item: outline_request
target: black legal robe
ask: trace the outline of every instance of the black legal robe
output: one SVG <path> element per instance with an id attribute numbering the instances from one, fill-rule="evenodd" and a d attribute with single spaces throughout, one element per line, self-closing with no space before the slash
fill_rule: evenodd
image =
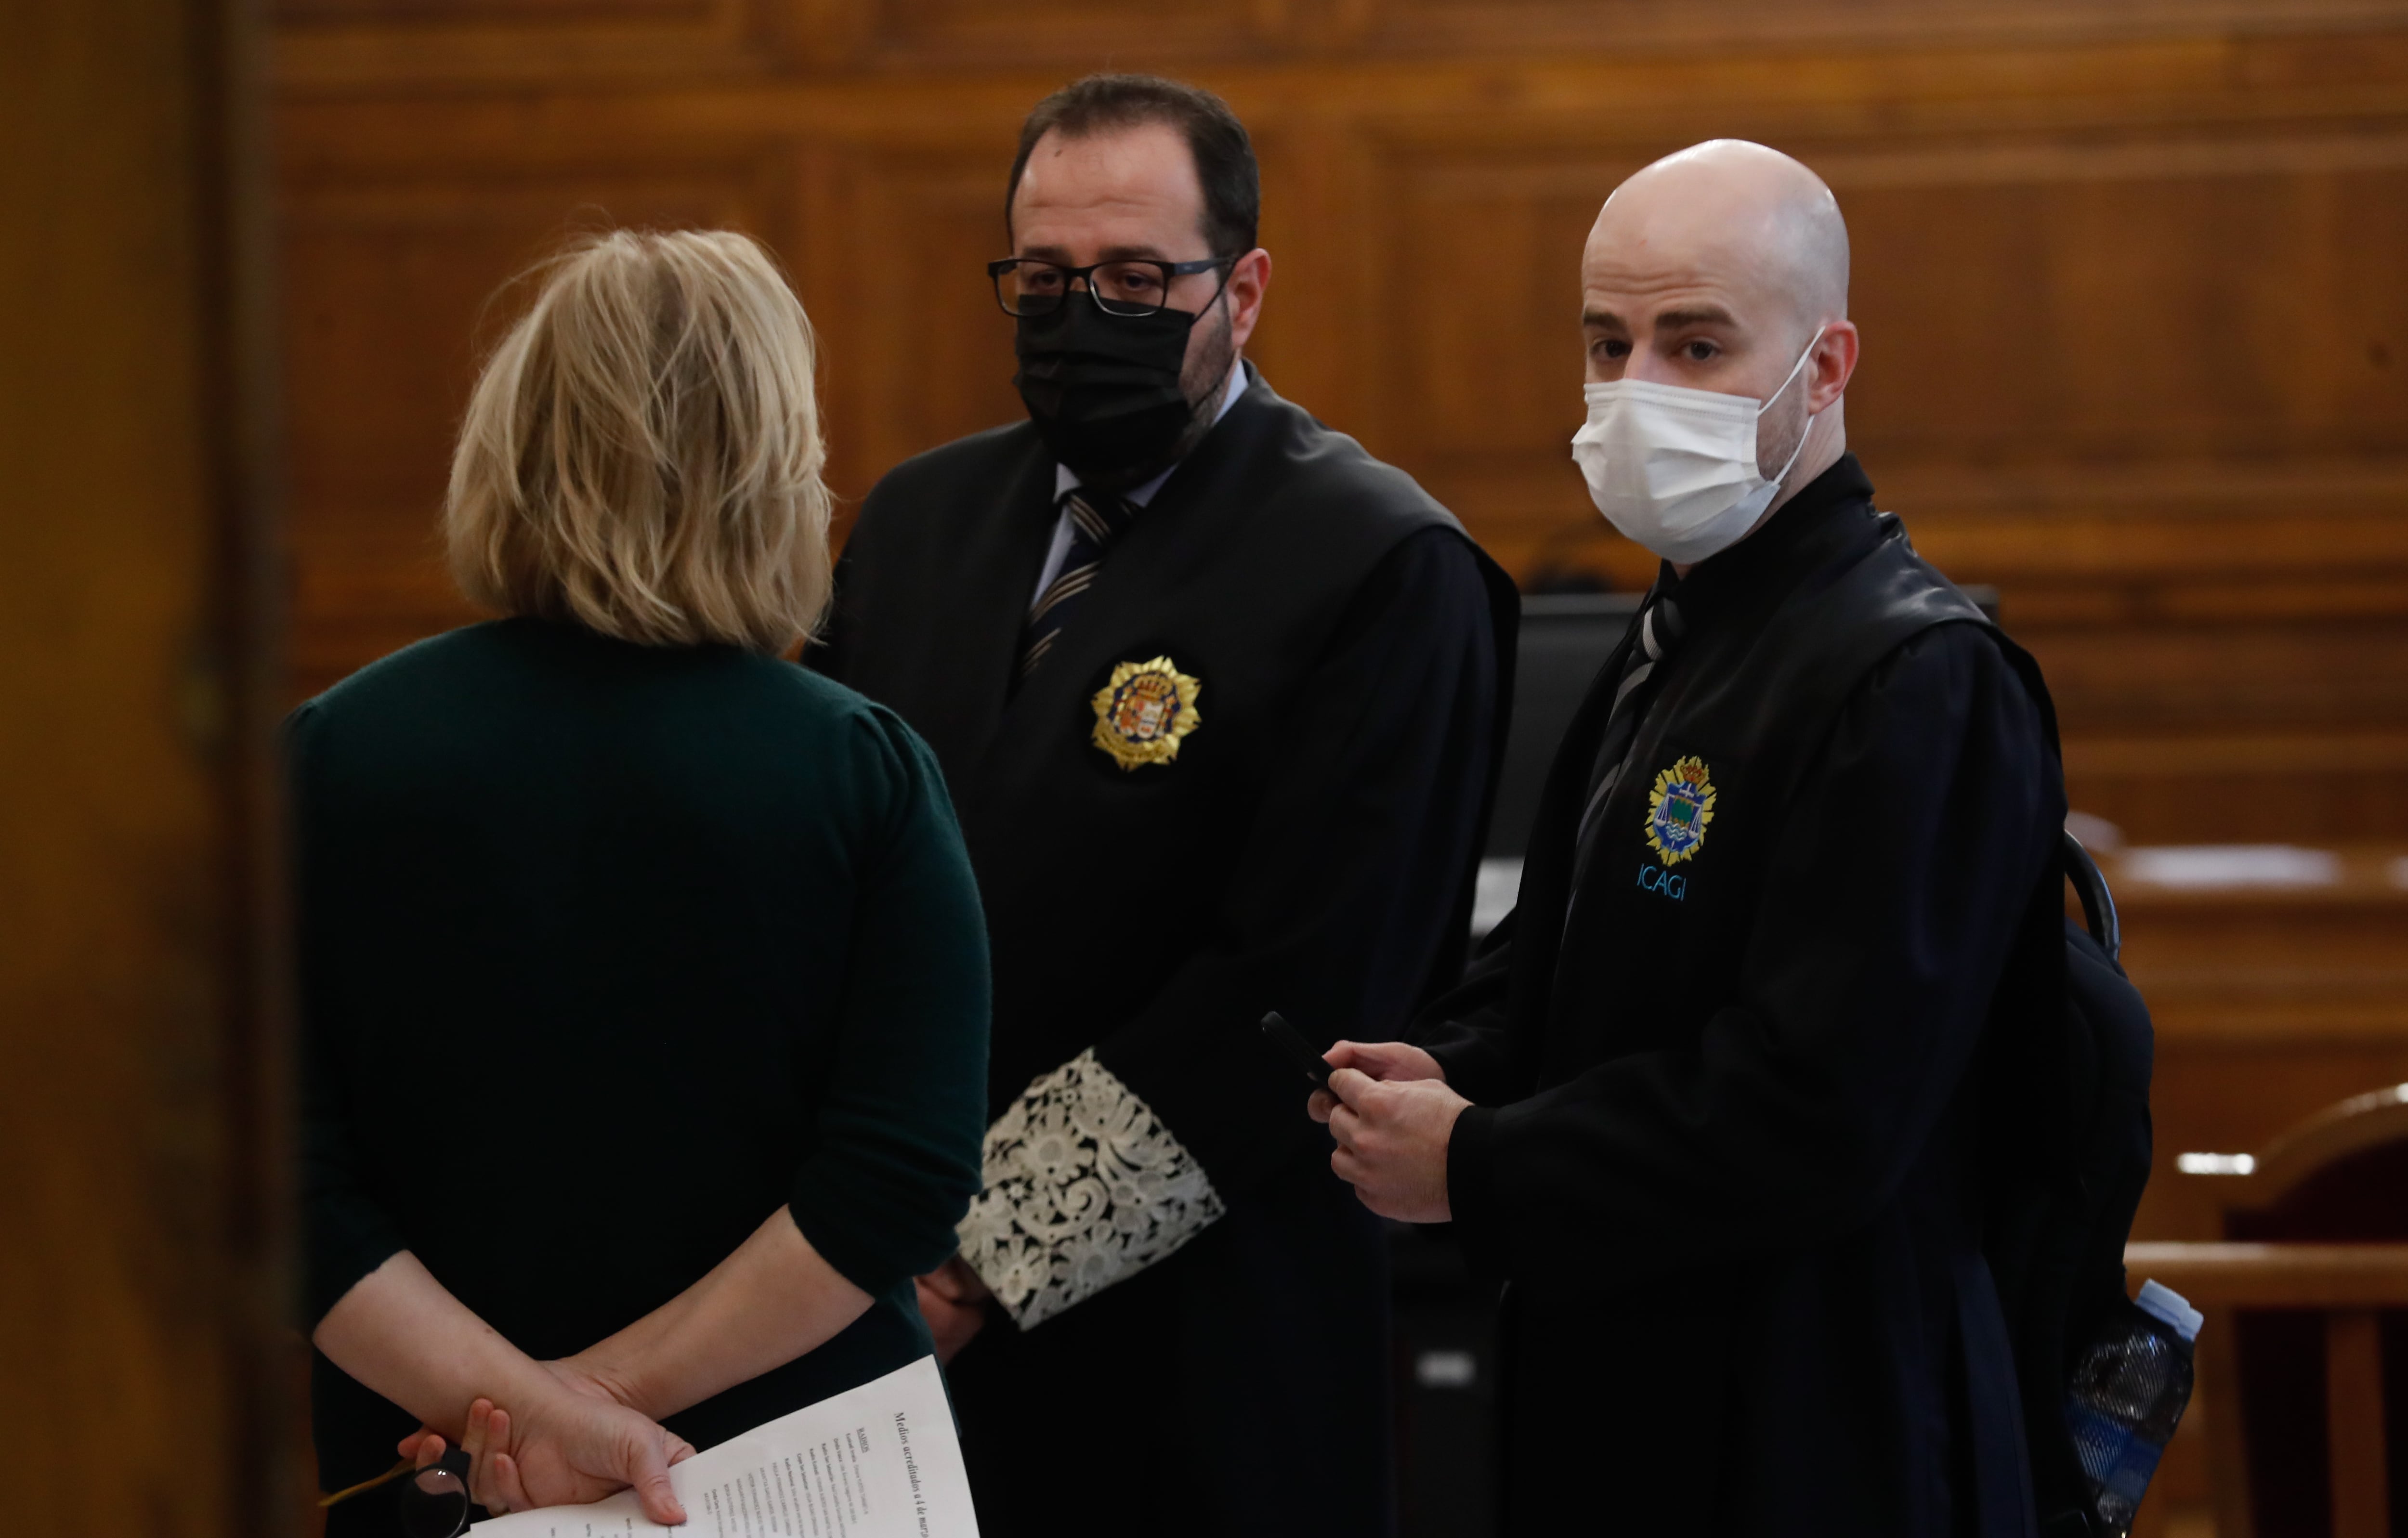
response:
<path id="1" fill-rule="evenodd" d="M 1041 667 L 1013 692 L 1017 643 L 1056 519 L 1054 460 L 1026 423 L 973 436 L 898 465 L 870 494 L 843 560 L 823 667 L 902 715 L 934 748 L 955 796 L 988 917 L 995 970 L 992 1107 L 1000 1116 L 1028 1084 L 1088 1051 L 1151 1110 L 1208 1173 L 1226 1213 L 1172 1254 L 1024 1332 L 996 1319 L 949 1372 L 986 1533 L 1381 1534 L 1392 1527 L 1384 1260 L 1381 1228 L 1329 1170 L 1327 1134 L 1303 1116 L 1304 1080 L 1261 1041 L 1255 1021 L 1272 1006 L 1321 1039 L 1394 1037 L 1424 999 L 1459 976 L 1472 870 L 1503 733 L 1516 605 L 1510 583 L 1415 483 L 1277 396 L 1258 376 L 1110 551 L 1099 579 Z M 1096 744 L 1096 696 L 1121 664 L 1160 658 L 1200 684 L 1197 724 L 1170 761 L 1124 768 Z"/>
<path id="2" fill-rule="evenodd" d="M 1573 843 L 1622 652 L 1568 733 L 1536 819 L 1517 910 L 1458 992 L 1428 1010 L 1413 1032 L 1475 1106 L 1458 1118 L 1448 1151 L 1453 1229 L 1474 1263 L 1506 1278 L 1508 1532 L 2020 1536 L 2032 1524 L 2011 1347 L 1982 1248 L 1983 1154 L 2014 1134 L 1984 1090 L 1985 1068 L 2022 1020 L 1999 1004 L 2062 963 L 2054 857 L 2064 802 L 2037 670 L 1913 549 L 1847 456 L 1744 542 L 1698 567 L 1675 590 L 1687 636 L 1649 685 L 1655 691 L 1579 879 Z"/>

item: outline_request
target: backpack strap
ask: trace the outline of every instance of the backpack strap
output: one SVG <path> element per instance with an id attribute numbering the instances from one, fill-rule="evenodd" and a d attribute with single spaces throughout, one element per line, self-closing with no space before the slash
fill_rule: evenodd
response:
<path id="1" fill-rule="evenodd" d="M 2071 832 L 2062 834 L 2062 855 L 2065 874 L 2074 887 L 2084 913 L 2086 930 L 2111 961 L 2120 961 L 2120 923 L 2111 890 L 2093 857 Z"/>

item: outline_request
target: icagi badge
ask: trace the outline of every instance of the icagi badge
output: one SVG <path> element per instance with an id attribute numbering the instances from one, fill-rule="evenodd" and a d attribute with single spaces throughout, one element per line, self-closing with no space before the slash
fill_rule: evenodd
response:
<path id="1" fill-rule="evenodd" d="M 1717 793 L 1702 758 L 1687 755 L 1658 774 L 1650 791 L 1646 841 L 1669 866 L 1691 858 L 1700 847 L 1713 814 Z"/>
<path id="2" fill-rule="evenodd" d="M 1199 679 L 1182 673 L 1166 654 L 1143 662 L 1125 662 L 1116 665 L 1107 684 L 1091 698 L 1096 719 L 1091 741 L 1125 771 L 1175 760 L 1182 741 L 1201 723 L 1197 705 L 1200 690 Z"/>

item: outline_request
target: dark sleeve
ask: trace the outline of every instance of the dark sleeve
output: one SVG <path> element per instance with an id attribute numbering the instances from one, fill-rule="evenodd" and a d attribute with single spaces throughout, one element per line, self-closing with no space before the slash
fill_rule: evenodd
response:
<path id="1" fill-rule="evenodd" d="M 1601 1284 L 1807 1243 L 1861 1227 L 1893 1196 L 1960 1084 L 2028 904 L 2053 854 L 2062 802 L 2035 707 L 1988 634 L 1966 624 L 1927 632 L 1883 664 L 1850 701 L 1801 791 L 1774 850 L 1731 1002 L 1710 1017 L 1695 1047 L 1631 1054 L 1516 1104 L 1465 1112 L 1450 1145 L 1449 1184 L 1457 1236 L 1477 1260 L 1508 1275 L 1571 1274 Z"/>
<path id="2" fill-rule="evenodd" d="M 831 601 L 818 632 L 806 640 L 799 659 L 803 665 L 839 682 L 848 682 L 854 627 L 853 605 L 857 601 L 857 590 L 848 538 L 847 549 L 838 557 L 832 571 Z M 866 506 L 853 525 L 857 530 L 867 510 Z"/>
<path id="3" fill-rule="evenodd" d="M 1407 1040 L 1429 1052 L 1440 1065 L 1451 1089 L 1478 1104 L 1494 1104 L 1516 1097 L 1522 1087 L 1516 1083 L 1507 1012 L 1513 935 L 1519 919 L 1517 908 L 1483 940 L 1459 983 L 1424 1009 L 1405 1034 Z"/>
<path id="4" fill-rule="evenodd" d="M 396 1224 L 363 1182 L 343 1082 L 339 1025 L 327 1004 L 336 970 L 341 963 L 310 894 L 322 889 L 327 875 L 315 868 L 322 823 L 318 736 L 323 722 L 313 705 L 304 705 L 286 722 L 284 739 L 293 862 L 299 1000 L 300 1103 L 298 1136 L 307 1327 L 309 1332 L 355 1284 L 404 1247 Z"/>
<path id="5" fill-rule="evenodd" d="M 985 1122 L 990 987 L 985 931 L 973 877 L 949 797 L 928 748 L 893 713 L 873 705 L 862 713 L 852 747 L 870 825 L 857 870 L 857 894 L 838 1050 L 814 1128 L 815 1144 L 795 1176 L 789 1206 L 800 1231 L 837 1271 L 872 1294 L 939 1265 L 955 1249 L 954 1228 L 979 1187 L 981 1143 Z"/>
<path id="6" fill-rule="evenodd" d="M 1260 1176 L 1317 1132 L 1304 1116 L 1302 1076 L 1267 1049 L 1254 1024 L 1261 1007 L 1277 1007 L 1313 1039 L 1393 1039 L 1405 1026 L 1447 945 L 1477 845 L 1491 764 L 1498 671 L 1488 592 L 1472 548 L 1453 530 L 1428 529 L 1403 541 L 1366 577 L 1324 653 L 1300 680 L 1277 739 L 1283 759 L 1246 835 L 1220 906 L 1219 941 L 1196 952 L 1138 1018 L 1096 1046 L 1095 1058 L 1150 1108 L 1226 1194 Z"/>

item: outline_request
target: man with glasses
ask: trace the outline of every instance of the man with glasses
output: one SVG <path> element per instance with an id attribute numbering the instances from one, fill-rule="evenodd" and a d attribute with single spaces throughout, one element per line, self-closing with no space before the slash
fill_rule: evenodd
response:
<path id="1" fill-rule="evenodd" d="M 896 467 L 869 495 L 842 562 L 824 668 L 896 710 L 935 748 L 957 801 L 988 913 L 995 979 L 992 1112 L 982 1193 L 960 1230 L 961 1254 L 921 1290 L 953 1388 L 986 1533 L 1380 1533 L 1391 1529 L 1383 1232 L 1329 1172 L 1326 1136 L 1297 1114 L 1294 1069 L 1264 1046 L 1255 1022 L 1273 1007 L 1323 1043 L 1362 1032 L 1386 1038 L 1459 969 L 1474 864 L 1502 731 L 1516 606 L 1510 583 L 1418 486 L 1281 398 L 1240 354 L 1260 314 L 1272 260 L 1255 242 L 1259 178 L 1244 127 L 1209 93 L 1149 77 L 1094 77 L 1041 102 L 1025 123 L 1006 202 L 1011 252 L 986 274 L 1013 325 L 1027 420 L 949 445 Z"/>

